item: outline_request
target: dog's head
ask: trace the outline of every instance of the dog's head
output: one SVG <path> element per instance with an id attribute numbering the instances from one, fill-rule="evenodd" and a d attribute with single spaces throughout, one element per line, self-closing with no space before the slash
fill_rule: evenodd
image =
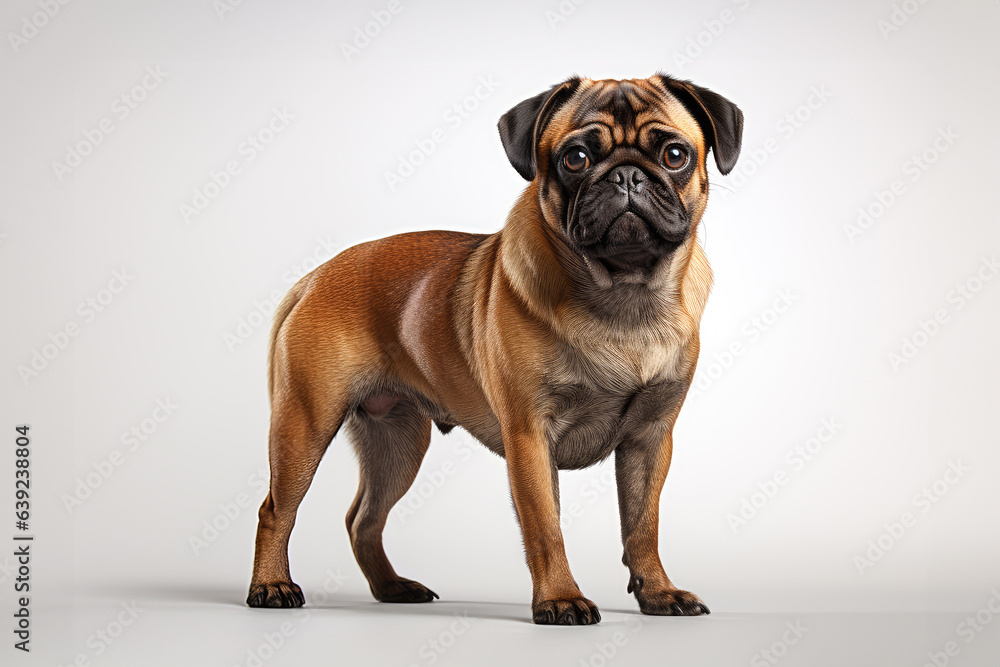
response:
<path id="1" fill-rule="evenodd" d="M 660 74 L 647 79 L 617 80 L 571 79 L 522 102 L 503 115 L 499 123 L 500 137 L 510 162 L 524 179 L 536 182 L 540 209 L 546 222 L 584 259 L 600 284 L 647 282 L 657 267 L 690 242 L 706 205 L 708 192 L 706 161 L 710 148 L 721 173 L 732 171 L 740 152 L 744 116 L 736 105 L 710 90 Z"/>

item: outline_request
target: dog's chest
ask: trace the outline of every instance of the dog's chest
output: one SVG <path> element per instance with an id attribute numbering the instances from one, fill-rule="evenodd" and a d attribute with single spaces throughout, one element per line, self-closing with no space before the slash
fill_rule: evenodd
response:
<path id="1" fill-rule="evenodd" d="M 547 435 L 552 455 L 559 469 L 573 469 L 586 467 L 606 458 L 624 441 L 663 438 L 668 416 L 685 394 L 686 384 L 680 372 L 683 351 L 677 346 L 651 344 L 642 349 L 608 346 L 598 351 L 574 349 L 562 350 L 558 361 L 550 371 L 545 388 L 546 395 Z"/>

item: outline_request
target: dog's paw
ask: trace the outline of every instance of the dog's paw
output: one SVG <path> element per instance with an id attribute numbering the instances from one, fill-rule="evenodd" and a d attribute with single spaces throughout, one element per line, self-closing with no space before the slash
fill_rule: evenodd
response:
<path id="1" fill-rule="evenodd" d="M 695 594 L 679 589 L 667 589 L 659 591 L 645 590 L 640 588 L 635 591 L 641 613 L 650 615 L 695 616 L 711 613 L 708 607 Z"/>
<path id="2" fill-rule="evenodd" d="M 544 600 L 534 604 L 532 610 L 534 623 L 544 625 L 592 625 L 600 622 L 601 616 L 597 606 L 591 601 L 585 598 L 580 597 L 569 599 Z"/>
<path id="3" fill-rule="evenodd" d="M 300 587 L 292 582 L 280 582 L 269 584 L 260 584 L 251 586 L 246 602 L 251 607 L 276 608 L 294 608 L 303 606 L 305 599 Z"/>
<path id="4" fill-rule="evenodd" d="M 438 594 L 427 588 L 418 582 L 405 579 L 401 579 L 391 583 L 377 591 L 372 591 L 375 598 L 380 602 L 393 603 L 425 603 L 439 598 Z"/>

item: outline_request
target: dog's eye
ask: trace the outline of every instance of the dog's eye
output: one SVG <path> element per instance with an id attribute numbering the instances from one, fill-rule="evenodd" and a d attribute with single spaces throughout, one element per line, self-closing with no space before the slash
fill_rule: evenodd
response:
<path id="1" fill-rule="evenodd" d="M 676 144 L 670 144 L 665 148 L 664 159 L 667 167 L 674 170 L 680 169 L 688 163 L 689 156 L 687 151 L 682 145 Z"/>
<path id="2" fill-rule="evenodd" d="M 573 148 L 564 156 L 564 163 L 567 169 L 572 172 L 578 172 L 590 167 L 590 161 L 589 157 L 585 151 L 579 148 Z"/>

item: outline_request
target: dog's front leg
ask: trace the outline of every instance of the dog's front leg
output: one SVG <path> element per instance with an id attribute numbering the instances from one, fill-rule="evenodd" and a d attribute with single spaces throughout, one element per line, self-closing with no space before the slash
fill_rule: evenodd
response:
<path id="1" fill-rule="evenodd" d="M 600 614 L 595 604 L 583 596 L 570 571 L 559 522 L 556 479 L 547 443 L 540 429 L 524 427 L 504 429 L 503 436 L 509 479 L 516 512 L 521 527 L 527 559 L 533 582 L 532 613 L 535 624 L 587 625 L 600 622 Z"/>
<path id="2" fill-rule="evenodd" d="M 623 562 L 630 570 L 628 592 L 634 593 L 643 613 L 654 615 L 697 615 L 709 613 L 707 606 L 695 595 L 674 586 L 664 571 L 658 551 L 659 506 L 661 491 L 671 462 L 673 445 L 671 432 L 668 427 L 660 438 L 624 442 L 615 450 L 615 464 L 624 551 Z"/>

